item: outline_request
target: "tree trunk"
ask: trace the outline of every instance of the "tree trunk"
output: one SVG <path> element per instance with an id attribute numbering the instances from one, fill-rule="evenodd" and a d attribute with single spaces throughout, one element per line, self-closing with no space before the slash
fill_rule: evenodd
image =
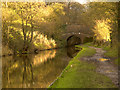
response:
<path id="1" fill-rule="evenodd" d="M 26 51 L 26 35 L 24 27 L 24 23 L 23 16 L 22 17 L 22 29 L 24 37 L 24 42 L 23 51 Z M 23 14 L 21 10 L 21 16 Z"/>

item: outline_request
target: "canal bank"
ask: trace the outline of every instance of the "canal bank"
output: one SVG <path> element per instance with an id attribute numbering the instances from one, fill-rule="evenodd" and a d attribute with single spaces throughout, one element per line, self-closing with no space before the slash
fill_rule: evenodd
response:
<path id="1" fill-rule="evenodd" d="M 68 65 L 64 70 L 62 74 L 55 82 L 55 83 L 48 88 L 114 88 L 116 87 L 108 77 L 104 75 L 97 72 L 96 73 L 97 64 L 93 63 L 95 62 L 89 62 L 81 59 L 84 57 L 86 57 L 93 56 L 96 52 L 94 48 L 90 48 L 86 46 L 76 46 L 79 47 L 77 48 L 82 47 L 82 50 L 70 61 Z"/>

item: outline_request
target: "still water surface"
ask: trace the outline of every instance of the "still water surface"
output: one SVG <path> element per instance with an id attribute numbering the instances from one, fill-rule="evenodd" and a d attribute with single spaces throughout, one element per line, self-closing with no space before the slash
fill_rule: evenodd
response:
<path id="1" fill-rule="evenodd" d="M 3 57 L 2 60 L 2 87 L 5 88 L 46 88 L 60 75 L 62 71 L 68 64 L 71 59 L 72 58 L 77 54 L 78 50 L 75 50 L 75 48 L 73 45 L 72 47 L 59 49 L 54 50 L 50 50 L 44 51 L 39 52 L 39 54 L 27 54 L 19 56 L 13 56 Z"/>

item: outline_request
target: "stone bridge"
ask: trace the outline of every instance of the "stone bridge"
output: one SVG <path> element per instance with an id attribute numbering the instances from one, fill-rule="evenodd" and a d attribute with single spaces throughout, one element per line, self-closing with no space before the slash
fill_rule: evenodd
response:
<path id="1" fill-rule="evenodd" d="M 67 42 L 67 46 L 72 45 L 78 44 L 82 44 L 93 40 L 93 33 L 92 35 L 93 31 L 92 33 L 90 29 L 89 31 L 89 26 L 83 25 L 79 25 L 71 24 L 73 25 L 69 25 L 66 27 L 66 31 L 61 35 L 62 40 L 68 41 Z"/>
<path id="2" fill-rule="evenodd" d="M 80 33 L 81 32 L 74 33 L 76 32 L 72 32 L 70 33 L 66 33 L 62 34 L 62 39 L 63 39 L 68 42 L 67 43 L 68 47 L 69 45 L 78 44 L 82 44 L 93 40 L 93 39 L 92 35 L 88 34 Z"/>

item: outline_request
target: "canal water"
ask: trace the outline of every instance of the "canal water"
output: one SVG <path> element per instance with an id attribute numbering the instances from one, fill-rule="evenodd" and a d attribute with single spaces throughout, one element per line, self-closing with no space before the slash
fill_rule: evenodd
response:
<path id="1" fill-rule="evenodd" d="M 28 54 L 13 56 L 7 56 L 2 58 L 2 88 L 46 88 L 58 77 L 68 64 L 71 59 L 77 54 L 78 50 L 77 49 L 76 51 L 74 46 L 67 48 L 56 49 L 52 50 L 41 51 L 37 54 Z"/>

